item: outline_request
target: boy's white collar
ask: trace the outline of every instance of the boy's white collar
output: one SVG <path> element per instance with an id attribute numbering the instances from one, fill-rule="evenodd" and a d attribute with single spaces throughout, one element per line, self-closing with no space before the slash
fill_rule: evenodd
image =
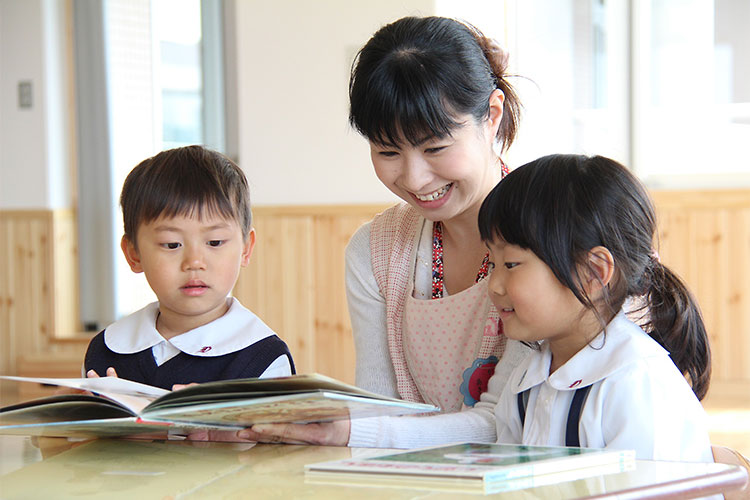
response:
<path id="1" fill-rule="evenodd" d="M 158 302 L 152 303 L 107 327 L 104 334 L 104 342 L 110 350 L 120 354 L 131 354 L 143 351 L 161 343 L 166 342 L 183 352 L 194 356 L 213 357 L 229 354 L 243 349 L 275 333 L 253 313 L 246 308 L 235 298 L 228 296 L 229 309 L 223 316 L 209 323 L 167 340 L 156 330 L 156 321 L 159 310 Z"/>

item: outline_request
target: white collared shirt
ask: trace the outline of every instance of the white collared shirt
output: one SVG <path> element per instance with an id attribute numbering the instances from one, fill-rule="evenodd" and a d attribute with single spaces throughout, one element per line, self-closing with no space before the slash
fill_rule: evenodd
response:
<path id="1" fill-rule="evenodd" d="M 705 462 L 713 462 L 705 412 L 686 381 L 663 348 L 621 312 L 607 325 L 606 334 L 602 333 L 553 373 L 549 374 L 551 355 L 547 342 L 543 343 L 540 351 L 534 351 L 513 371 L 496 409 L 498 442 L 564 446 L 567 416 L 575 390 L 588 385 L 592 387 L 582 411 L 579 427 L 580 447 L 634 449 L 638 459 L 671 460 Z M 516 395 L 530 388 L 525 424 L 521 425 Z"/>
<path id="2" fill-rule="evenodd" d="M 156 329 L 156 322 L 159 311 L 159 302 L 154 302 L 108 326 L 104 334 L 104 342 L 109 349 L 120 354 L 133 354 L 150 348 L 157 365 L 161 365 L 181 352 L 194 356 L 207 357 L 216 357 L 239 351 L 257 342 L 275 334 L 261 319 L 245 307 L 235 298 L 227 297 L 229 308 L 224 315 L 209 323 L 166 340 Z M 281 355 L 261 374 L 260 378 L 286 376 L 291 374 L 291 367 L 287 356 Z"/>

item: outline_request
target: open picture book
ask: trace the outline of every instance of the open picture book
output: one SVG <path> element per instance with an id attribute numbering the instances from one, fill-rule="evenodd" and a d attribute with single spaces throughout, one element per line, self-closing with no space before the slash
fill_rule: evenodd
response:
<path id="1" fill-rule="evenodd" d="M 596 476 L 627 471 L 635 468 L 635 452 L 631 450 L 610 450 L 586 448 L 539 446 L 482 443 L 458 443 L 447 445 L 370 456 L 366 458 L 353 458 L 305 465 L 305 480 L 310 483 L 361 486 L 393 487 L 403 489 L 441 490 L 483 493 L 492 493 L 561 483 Z"/>
<path id="2" fill-rule="evenodd" d="M 188 434 L 198 429 L 225 430 L 245 428 L 258 423 L 300 423 L 321 422 L 352 418 L 423 413 L 439 411 L 438 407 L 381 396 L 319 374 L 305 374 L 277 378 L 228 380 L 193 385 L 174 392 L 114 377 L 70 379 L 0 376 L 3 379 L 65 387 L 91 393 L 62 394 L 33 400 L 0 408 L 0 434 L 78 437 L 96 437 L 159 433 Z"/>

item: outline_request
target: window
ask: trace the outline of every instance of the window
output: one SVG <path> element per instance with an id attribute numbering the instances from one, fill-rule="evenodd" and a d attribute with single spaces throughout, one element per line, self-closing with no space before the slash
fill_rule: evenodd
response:
<path id="1" fill-rule="evenodd" d="M 109 0 L 105 2 L 76 2 L 74 6 L 76 29 L 76 56 L 79 115 L 79 150 L 80 164 L 79 235 L 81 282 L 81 319 L 87 330 L 98 330 L 118 318 L 142 307 L 155 299 L 143 275 L 132 273 L 119 252 L 119 243 L 122 233 L 122 219 L 118 199 L 123 181 L 132 168 L 142 160 L 162 150 L 186 144 L 206 144 L 223 151 L 223 124 L 221 3 L 197 0 Z M 92 55 L 92 47 L 101 49 Z"/>
<path id="2" fill-rule="evenodd" d="M 738 182 L 750 184 L 750 158 L 747 154 L 747 139 L 750 135 L 750 32 L 747 25 L 750 20 L 750 3 L 744 0 L 654 0 L 650 2 L 636 3 L 633 14 L 635 22 L 633 50 L 635 55 L 636 87 L 639 93 L 634 111 L 636 120 L 635 146 L 637 171 L 651 185 L 661 187 L 732 187 Z"/>
<path id="3" fill-rule="evenodd" d="M 512 70 L 523 77 L 517 80 L 526 110 L 517 143 L 510 151 L 510 161 L 516 166 L 548 152 L 573 152 L 608 155 L 632 167 L 649 186 L 659 188 L 699 188 L 750 185 L 750 160 L 745 143 L 750 134 L 750 32 L 746 26 L 750 15 L 750 3 L 744 0 L 658 0 L 631 2 L 624 0 L 573 0 L 552 2 L 545 0 L 507 0 L 506 41 L 510 49 Z"/>

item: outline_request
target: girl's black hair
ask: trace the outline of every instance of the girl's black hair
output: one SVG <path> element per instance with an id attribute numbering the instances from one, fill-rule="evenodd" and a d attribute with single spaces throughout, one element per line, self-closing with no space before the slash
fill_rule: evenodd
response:
<path id="1" fill-rule="evenodd" d="M 483 202 L 479 215 L 479 229 L 483 240 L 492 241 L 499 238 L 510 244 L 530 250 L 549 266 L 559 281 L 569 288 L 586 307 L 596 311 L 595 306 L 586 293 L 577 270 L 588 263 L 588 251 L 597 246 L 606 247 L 614 257 L 616 273 L 606 290 L 604 298 L 610 318 L 621 309 L 626 299 L 632 297 L 642 300 L 645 323 L 642 327 L 669 352 L 674 363 L 689 380 L 697 397 L 702 400 L 708 389 L 711 369 L 710 352 L 707 334 L 698 304 L 680 278 L 657 260 L 653 248 L 656 232 L 656 216 L 650 197 L 643 186 L 629 170 L 615 161 L 601 156 L 589 157 L 578 155 L 549 155 L 533 161 L 514 170 L 497 185 Z M 607 322 L 597 314 L 604 327 Z"/>
<path id="2" fill-rule="evenodd" d="M 521 107 L 517 95 L 506 79 L 507 55 L 502 49 L 473 26 L 443 17 L 405 17 L 379 29 L 359 52 L 352 67 L 349 89 L 351 125 L 372 142 L 395 145 L 404 140 L 415 146 L 432 137 L 442 138 L 448 136 L 460 123 L 457 119 L 459 115 L 469 114 L 478 122 L 489 117 L 489 98 L 494 89 L 500 89 L 505 95 L 502 120 L 497 137 L 505 148 L 509 147 L 515 136 Z"/>
<path id="3" fill-rule="evenodd" d="M 201 217 L 206 212 L 237 220 L 245 239 L 252 228 L 252 219 L 248 183 L 242 170 L 226 156 L 201 146 L 193 145 L 166 150 L 139 163 L 129 174 L 124 183 L 120 198 L 123 215 L 125 236 L 137 247 L 136 235 L 139 225 L 150 222 L 162 216 L 169 217 L 180 215 Z"/>

